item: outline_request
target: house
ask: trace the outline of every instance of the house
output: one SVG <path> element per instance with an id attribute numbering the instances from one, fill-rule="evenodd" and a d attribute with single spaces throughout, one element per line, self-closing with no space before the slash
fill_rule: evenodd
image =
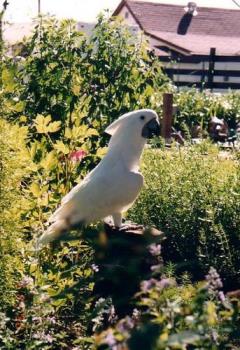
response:
<path id="1" fill-rule="evenodd" d="M 123 0 L 114 12 L 112 16 L 121 16 L 128 25 L 135 26 L 146 35 L 151 47 L 163 63 L 166 73 L 172 78 L 176 85 L 180 87 L 193 85 L 200 88 L 206 87 L 218 91 L 223 91 L 229 88 L 234 89 L 240 89 L 240 10 L 235 10 L 215 8 L 197 7 L 196 2 L 190 2 L 184 6 L 166 4 L 143 1 L 127 0 Z"/>
<path id="2" fill-rule="evenodd" d="M 34 21 L 33 22 L 19 23 L 3 23 L 3 37 L 4 41 L 6 44 L 6 46 L 11 47 L 18 44 L 22 42 L 24 38 L 26 38 L 30 37 L 33 31 L 36 24 Z M 77 22 L 76 26 L 79 31 L 84 33 L 88 36 L 90 35 L 92 31 L 95 26 L 95 23 L 81 22 Z"/>

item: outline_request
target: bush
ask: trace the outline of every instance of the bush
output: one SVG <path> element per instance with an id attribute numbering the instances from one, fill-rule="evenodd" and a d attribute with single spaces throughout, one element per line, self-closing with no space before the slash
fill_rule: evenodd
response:
<path id="1" fill-rule="evenodd" d="M 31 39 L 25 43 L 23 52 L 27 56 L 19 60 L 5 59 L 2 66 L 2 76 L 3 88 L 0 93 L 1 117 L 5 119 L 19 122 L 28 137 L 24 142 L 24 148 L 28 161 L 19 152 L 18 157 L 30 166 L 24 177 L 24 182 L 22 187 L 21 208 L 22 240 L 24 264 L 19 283 L 13 289 L 15 300 L 13 307 L 7 307 L 8 320 L 4 323 L 0 340 L 0 348 L 43 348 L 53 348 L 52 342 L 56 343 L 56 348 L 72 347 L 74 342 L 86 333 L 90 304 L 89 300 L 93 285 L 92 253 L 85 241 L 65 243 L 52 249 L 45 248 L 39 255 L 34 250 L 35 239 L 44 231 L 47 219 L 59 204 L 61 199 L 103 156 L 105 149 L 99 146 L 106 144 L 106 138 L 102 136 L 105 126 L 127 110 L 144 107 L 150 104 L 156 105 L 161 92 L 158 86 L 169 80 L 162 73 L 160 63 L 148 53 L 144 44 L 133 38 L 125 27 L 104 17 L 100 17 L 92 37 L 88 39 L 76 30 L 75 22 L 69 21 L 58 22 L 54 19 L 47 19 L 38 23 Z M 19 164 L 15 162 L 16 168 L 19 172 Z"/>
<path id="2" fill-rule="evenodd" d="M 188 284 L 185 279 L 185 284 L 177 284 L 174 278 L 170 278 L 165 276 L 142 281 L 139 293 L 136 296 L 137 308 L 134 309 L 133 313 L 119 320 L 112 321 L 107 329 L 94 336 L 96 349 L 119 349 L 136 350 L 140 348 L 152 350 L 170 350 L 177 349 L 181 350 L 190 349 L 206 349 L 217 350 L 230 348 L 235 349 L 239 349 L 239 327 L 240 321 L 239 304 L 239 300 L 231 300 L 225 296 L 223 292 L 219 290 L 222 286 L 221 280 L 215 269 L 211 268 L 204 281 L 195 285 Z M 99 320 L 102 313 L 110 313 L 110 308 L 105 305 L 102 300 L 102 308 L 100 308 L 98 315 Z"/>
<path id="3" fill-rule="evenodd" d="M 201 278 L 206 273 L 210 266 L 214 266 L 227 284 L 229 288 L 240 285 L 239 270 L 240 266 L 239 251 L 240 247 L 239 184 L 239 165 L 235 159 L 222 159 L 215 147 L 203 144 L 198 146 L 187 149 L 165 151 L 157 150 L 149 150 L 145 153 L 142 165 L 142 169 L 145 177 L 145 187 L 135 205 L 129 213 L 129 217 L 139 223 L 155 226 L 165 232 L 167 237 L 166 241 L 163 245 L 163 255 L 166 262 L 174 262 L 177 266 L 177 272 L 184 270 L 190 271 L 195 279 Z"/>
<path id="4" fill-rule="evenodd" d="M 19 61 L 14 62 L 7 60 L 3 69 L 3 82 L 6 99 L 3 105 L 6 117 L 19 120 L 31 126 L 38 113 L 45 116 L 50 115 L 53 121 L 61 121 L 63 127 L 70 127 L 73 120 L 78 119 L 102 133 L 108 124 L 127 111 L 139 108 L 159 108 L 162 92 L 171 87 L 168 78 L 163 74 L 159 60 L 147 50 L 146 43 L 130 33 L 128 29 L 118 21 L 113 21 L 105 16 L 100 16 L 92 35 L 88 38 L 76 29 L 76 24 L 72 21 L 64 21 L 60 22 L 55 19 L 43 19 L 37 24 L 32 37 L 25 43 L 23 52 L 26 57 Z"/>
<path id="5" fill-rule="evenodd" d="M 93 249 L 84 239 L 46 247 L 39 253 L 34 250 L 35 238 L 45 230 L 45 223 L 62 198 L 103 156 L 107 139 L 103 135 L 104 127 L 125 111 L 148 107 L 161 111 L 162 92 L 171 88 L 168 79 L 162 74 L 160 62 L 147 51 L 144 43 L 138 41 L 119 23 L 101 16 L 92 36 L 88 39 L 77 31 L 72 21 L 59 22 L 54 19 L 44 20 L 36 26 L 32 39 L 25 43 L 24 51 L 27 57 L 20 60 L 4 59 L 1 67 L 3 87 L 0 92 L 1 161 L 2 195 L 0 200 L 2 225 L 0 241 L 0 279 L 1 305 L 0 340 L 0 348 L 5 349 L 56 349 L 63 348 L 90 349 L 93 343 L 91 326 L 98 324 L 99 319 L 93 307 L 94 300 L 92 293 L 97 277 L 98 266 L 93 264 Z M 192 269 L 195 278 L 202 276 L 209 264 L 221 265 L 219 270 L 226 278 L 237 275 L 239 236 L 237 229 L 238 220 L 236 168 L 234 161 L 218 161 L 215 153 L 203 155 L 208 149 L 203 145 L 201 149 L 167 153 L 157 150 L 147 152 L 143 166 L 147 182 L 147 186 L 131 214 L 136 220 L 161 227 L 169 236 L 163 248 L 165 262 L 174 261 L 180 271 L 191 270 L 189 266 L 192 258 L 201 270 Z M 98 236 L 99 231 L 91 227 L 85 230 L 88 237 Z M 100 317 L 113 310 L 108 300 Z M 19 122 L 20 126 L 10 123 L 5 120 Z M 101 244 L 105 245 L 100 228 Z M 219 163 L 224 167 L 224 171 L 218 168 Z M 148 302 L 154 299 L 150 294 Z"/>
<path id="6" fill-rule="evenodd" d="M 178 111 L 174 119 L 174 125 L 177 129 L 188 133 L 194 125 L 201 125 L 204 134 L 206 135 L 208 130 L 208 125 L 212 117 L 216 116 L 217 117 L 224 120 L 228 123 L 229 127 L 235 129 L 238 122 L 240 122 L 240 93 L 237 91 L 230 91 L 224 94 L 214 94 L 207 90 L 201 92 L 193 88 L 194 89 L 184 90 L 179 92 L 174 95 L 174 101 L 178 107 Z"/>
<path id="7" fill-rule="evenodd" d="M 27 134 L 26 128 L 17 126 L 0 119 L 0 153 L 1 157 L 0 162 L 1 191 L 0 202 L 1 219 L 0 232 L 0 309 L 4 310 L 10 305 L 14 303 L 15 297 L 15 288 L 17 283 L 21 278 L 23 272 L 22 249 L 24 245 L 21 239 L 23 226 L 21 220 L 21 215 L 23 208 L 21 184 L 28 171 L 27 165 L 29 162 L 25 145 Z"/>

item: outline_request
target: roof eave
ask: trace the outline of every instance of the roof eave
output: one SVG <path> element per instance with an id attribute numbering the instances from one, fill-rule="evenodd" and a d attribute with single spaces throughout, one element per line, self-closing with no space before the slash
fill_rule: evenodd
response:
<path id="1" fill-rule="evenodd" d="M 113 12 L 112 16 L 117 16 L 125 5 L 126 7 L 131 14 L 134 19 L 139 26 L 141 30 L 145 30 L 144 29 L 141 23 L 137 17 L 135 15 L 128 3 L 128 1 L 124 0 L 119 4 L 119 5 L 115 11 Z"/>
<path id="2" fill-rule="evenodd" d="M 126 0 L 122 0 L 112 14 L 112 16 L 117 16 L 123 7 L 126 3 Z"/>
<path id="3" fill-rule="evenodd" d="M 145 31 L 145 34 L 159 41 L 164 43 L 174 50 L 179 52 L 180 53 L 185 55 L 189 55 L 194 54 L 191 51 L 177 45 L 168 41 L 167 40 L 160 37 L 150 32 Z"/>

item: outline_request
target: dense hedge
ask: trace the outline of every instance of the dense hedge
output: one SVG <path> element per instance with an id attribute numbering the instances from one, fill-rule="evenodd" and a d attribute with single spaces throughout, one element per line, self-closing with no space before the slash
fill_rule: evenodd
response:
<path id="1" fill-rule="evenodd" d="M 21 214 L 23 209 L 21 187 L 21 182 L 28 172 L 27 165 L 29 161 L 27 155 L 25 143 L 26 139 L 26 128 L 17 126 L 0 119 L 0 176 L 1 180 L 0 199 L 0 282 L 0 308 L 5 309 L 8 305 L 13 303 L 15 299 L 15 289 L 17 281 L 21 278 L 21 274 L 23 269 L 21 250 L 23 244 L 21 240 L 22 234 L 22 229 Z"/>
<path id="2" fill-rule="evenodd" d="M 149 150 L 145 153 L 142 165 L 142 170 L 145 177 L 145 187 L 135 205 L 129 213 L 129 217 L 137 222 L 149 225 L 154 225 L 165 232 L 167 237 L 163 250 L 165 261 L 176 263 L 177 273 L 184 270 L 189 271 L 195 279 L 201 278 L 210 266 L 214 266 L 227 283 L 229 288 L 240 285 L 240 258 L 239 254 L 240 246 L 240 231 L 239 170 L 239 164 L 234 155 L 226 159 L 220 155 L 214 146 L 203 144 L 189 149 L 173 149 L 168 152 L 159 150 Z"/>

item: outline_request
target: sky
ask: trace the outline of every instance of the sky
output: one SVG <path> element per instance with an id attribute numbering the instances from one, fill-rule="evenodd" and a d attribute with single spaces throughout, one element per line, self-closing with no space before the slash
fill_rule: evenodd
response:
<path id="1" fill-rule="evenodd" d="M 117 7 L 121 0 L 41 0 L 41 9 L 42 13 L 49 13 L 60 18 L 73 18 L 79 21 L 88 22 L 94 22 L 98 14 L 106 9 L 109 9 L 111 13 Z M 8 0 L 9 4 L 4 19 L 10 22 L 30 22 L 32 18 L 37 15 L 38 4 L 38 0 Z M 240 9 L 234 2 L 240 3 L 240 0 L 195 0 L 198 6 L 217 7 Z M 151 0 L 154 2 L 167 3 L 171 4 L 184 5 L 188 4 L 188 0 Z M 0 5 L 4 1 L 0 0 Z"/>

